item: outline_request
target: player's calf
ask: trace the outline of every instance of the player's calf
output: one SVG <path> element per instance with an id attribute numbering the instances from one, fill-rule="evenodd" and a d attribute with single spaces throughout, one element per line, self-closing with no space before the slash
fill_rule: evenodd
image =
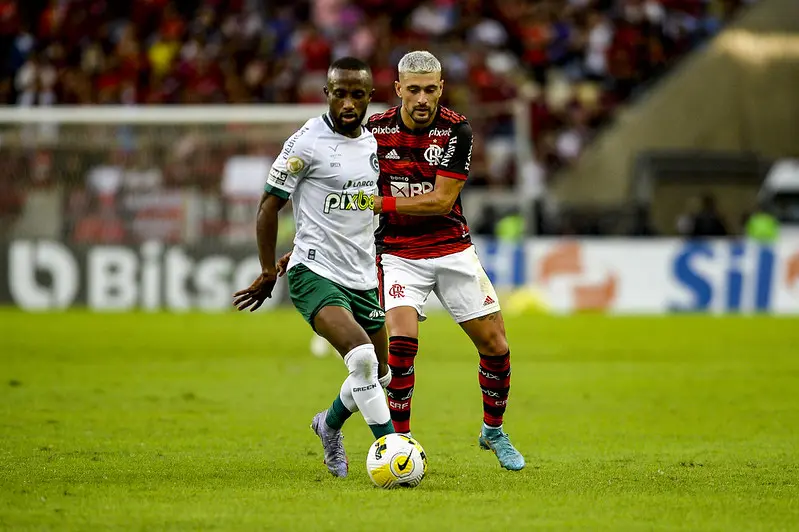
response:
<path id="1" fill-rule="evenodd" d="M 392 336 L 389 340 L 389 366 L 392 377 L 391 383 L 387 388 L 388 403 L 395 431 L 401 433 L 410 433 L 411 400 L 413 395 L 415 380 L 414 362 L 418 349 L 418 342 L 416 338 L 401 336 Z"/>
<path id="2" fill-rule="evenodd" d="M 352 405 L 347 409 L 350 413 L 359 410 L 375 436 L 377 437 L 394 432 L 384 392 L 378 377 L 378 360 L 375 348 L 366 332 L 355 320 L 350 310 L 340 305 L 331 303 L 317 312 L 314 318 L 314 327 L 317 333 L 329 341 L 342 355 L 349 372 L 348 376 L 343 385 L 339 398 L 342 402 L 351 401 Z M 335 414 L 336 401 L 328 412 Z M 336 415 L 332 417 L 334 427 Z M 341 415 L 347 416 L 342 410 Z"/>
<path id="3" fill-rule="evenodd" d="M 510 366 L 510 353 L 505 335 L 504 324 L 500 313 L 496 312 L 461 323 L 462 327 L 472 340 L 479 352 L 479 382 L 483 398 L 484 423 L 487 428 L 497 428 L 502 426 L 503 418 L 509 396 L 511 371 Z"/>
<path id="4" fill-rule="evenodd" d="M 501 356 L 487 356 L 480 353 L 479 374 L 479 380 L 483 401 L 483 425 L 479 439 L 479 445 L 483 448 L 494 452 L 503 468 L 510 470 L 521 470 L 525 465 L 525 461 L 522 455 L 511 443 L 509 437 L 503 430 L 503 418 L 507 405 L 509 395 L 511 370 L 510 363 L 510 351 Z"/>
<path id="5" fill-rule="evenodd" d="M 483 425 L 479 439 L 479 443 L 482 448 L 492 450 L 496 455 L 502 467 L 511 470 L 518 470 L 524 467 L 525 463 L 523 456 L 511 443 L 509 438 L 503 429 L 503 419 L 509 396 L 511 377 L 510 352 L 505 334 L 504 323 L 500 312 L 496 312 L 465 322 L 461 324 L 477 348 L 479 355 L 479 381 L 483 402 Z"/>
<path id="6" fill-rule="evenodd" d="M 511 371 L 510 364 L 510 353 L 508 352 L 501 357 L 480 355 L 479 370 L 479 383 L 483 400 L 484 423 L 486 427 L 493 428 L 501 427 L 509 396 Z"/>

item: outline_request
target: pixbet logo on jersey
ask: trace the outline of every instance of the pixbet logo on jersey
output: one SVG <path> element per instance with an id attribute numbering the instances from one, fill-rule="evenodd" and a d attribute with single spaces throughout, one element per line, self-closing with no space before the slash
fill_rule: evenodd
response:
<path id="1" fill-rule="evenodd" d="M 399 126 L 390 127 L 382 126 L 376 126 L 372 127 L 371 131 L 373 135 L 387 135 L 399 133 Z"/>
<path id="2" fill-rule="evenodd" d="M 352 194 L 344 192 L 340 193 L 331 193 L 326 196 L 324 206 L 324 213 L 329 214 L 331 210 L 357 210 L 361 211 L 372 210 L 374 207 L 374 197 L 364 192 L 363 190 L 359 190 L 356 194 Z"/>

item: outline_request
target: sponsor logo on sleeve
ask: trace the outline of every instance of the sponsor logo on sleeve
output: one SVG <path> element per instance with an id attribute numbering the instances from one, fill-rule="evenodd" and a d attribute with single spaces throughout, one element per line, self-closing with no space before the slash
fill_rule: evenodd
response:
<path id="1" fill-rule="evenodd" d="M 270 169 L 269 177 L 269 181 L 274 184 L 281 185 L 285 184 L 288 176 L 288 174 L 284 172 L 274 169 Z"/>

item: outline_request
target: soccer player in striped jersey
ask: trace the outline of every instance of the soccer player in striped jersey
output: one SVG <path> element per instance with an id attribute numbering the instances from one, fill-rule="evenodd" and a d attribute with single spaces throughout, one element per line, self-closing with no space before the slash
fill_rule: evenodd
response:
<path id="1" fill-rule="evenodd" d="M 400 59 L 395 89 L 402 105 L 371 117 L 366 126 L 377 138 L 380 169 L 379 196 L 375 198 L 374 211 L 381 216 L 376 236 L 379 289 L 389 332 L 389 365 L 393 378 L 387 392 L 392 421 L 397 432 L 410 433 L 411 401 L 414 389 L 414 359 L 418 350 L 418 323 L 426 318 L 422 309 L 430 293 L 434 292 L 453 318 L 472 340 L 479 354 L 479 380 L 483 401 L 483 426 L 478 440 L 480 446 L 495 453 L 502 467 L 511 470 L 521 470 L 526 462 L 502 428 L 510 387 L 510 353 L 497 295 L 476 254 L 460 202 L 460 193 L 468 177 L 472 148 L 472 131 L 466 117 L 438 104 L 443 88 L 440 62 L 427 51 L 414 51 Z"/>

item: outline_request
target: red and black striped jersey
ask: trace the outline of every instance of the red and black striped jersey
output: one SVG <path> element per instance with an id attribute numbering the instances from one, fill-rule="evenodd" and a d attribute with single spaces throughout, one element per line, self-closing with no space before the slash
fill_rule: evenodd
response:
<path id="1" fill-rule="evenodd" d="M 402 122 L 399 107 L 392 108 L 384 113 L 373 115 L 365 125 L 377 139 L 380 171 L 378 182 L 379 191 L 381 196 L 409 197 L 430 192 L 434 189 L 436 176 L 466 180 L 469 173 L 473 139 L 471 127 L 464 116 L 439 105 L 434 121 L 427 128 L 412 130 Z M 375 234 L 377 252 L 390 254 L 410 259 L 434 258 L 462 251 L 471 245 L 468 225 L 463 213 L 460 195 L 449 214 L 436 216 L 411 216 L 394 212 L 381 214 L 379 226 Z"/>

